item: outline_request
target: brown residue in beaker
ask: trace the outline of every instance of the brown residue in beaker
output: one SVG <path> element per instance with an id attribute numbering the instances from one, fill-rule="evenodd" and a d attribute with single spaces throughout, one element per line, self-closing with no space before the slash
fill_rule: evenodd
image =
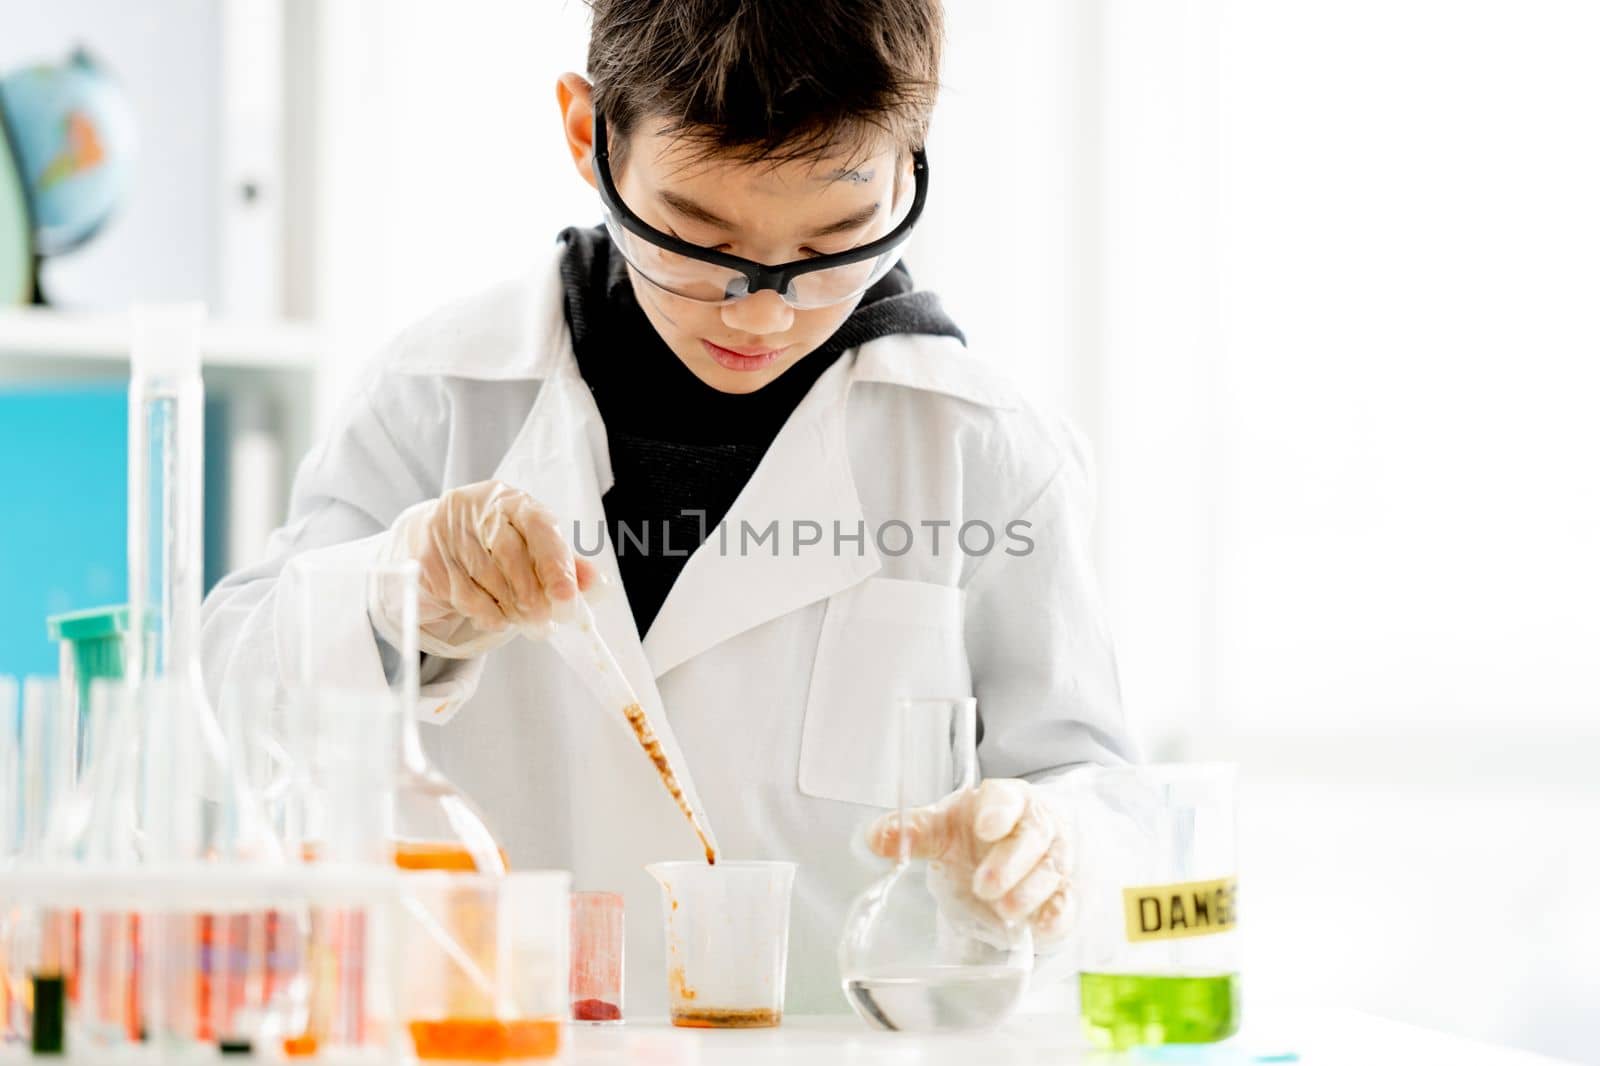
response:
<path id="1" fill-rule="evenodd" d="M 694 831 L 703 846 L 707 863 L 714 865 L 718 856 L 701 824 L 685 798 L 669 760 L 650 727 L 641 706 L 635 703 L 627 706 L 623 712 L 637 739 L 657 770 L 659 778 Z"/>
<path id="2" fill-rule="evenodd" d="M 782 1017 L 781 1011 L 769 1008 L 761 1008 L 741 1010 L 705 1008 L 707 1009 L 672 1010 L 671 1019 L 673 1026 L 691 1028 L 721 1028 L 734 1029 L 775 1027 L 780 1025 Z"/>
<path id="3" fill-rule="evenodd" d="M 697 997 L 697 990 L 687 984 L 682 965 L 678 964 L 670 967 L 668 975 L 669 983 L 669 992 L 674 1000 L 694 1001 Z"/>

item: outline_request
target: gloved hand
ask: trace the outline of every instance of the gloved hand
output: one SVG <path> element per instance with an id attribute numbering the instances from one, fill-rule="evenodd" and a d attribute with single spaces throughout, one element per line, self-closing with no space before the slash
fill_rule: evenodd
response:
<path id="1" fill-rule="evenodd" d="M 510 639 L 519 631 L 545 631 L 567 603 L 599 581 L 599 573 L 587 559 L 575 555 L 560 532 L 555 518 L 526 493 L 497 481 L 484 481 L 452 490 L 437 499 L 420 503 L 403 512 L 391 527 L 385 553 L 388 560 L 414 559 L 419 565 L 419 619 L 423 652 L 460 659 L 476 655 Z M 374 602 L 369 606 L 380 631 L 396 628 L 394 605 Z"/>
<path id="2" fill-rule="evenodd" d="M 984 780 L 978 788 L 955 793 L 938 804 L 906 811 L 905 832 L 909 857 L 929 861 L 930 886 L 945 915 L 964 933 L 1000 944 L 997 927 L 1024 922 L 1031 924 L 1036 949 L 1047 949 L 1064 938 L 1070 924 L 1064 820 L 1033 784 L 1012 778 Z M 900 815 L 891 812 L 877 819 L 868 829 L 867 844 L 876 855 L 894 860 L 901 853 Z"/>

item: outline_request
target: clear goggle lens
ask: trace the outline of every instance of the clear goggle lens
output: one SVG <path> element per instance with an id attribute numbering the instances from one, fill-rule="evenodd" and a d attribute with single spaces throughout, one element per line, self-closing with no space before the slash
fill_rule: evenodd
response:
<path id="1" fill-rule="evenodd" d="M 727 304 L 749 295 L 749 280 L 743 273 L 666 250 L 631 233 L 609 215 L 606 224 L 610 237 L 629 265 L 649 282 L 674 296 L 711 305 Z M 812 309 L 833 305 L 858 296 L 884 277 L 900 258 L 900 246 L 876 257 L 797 275 L 780 296 L 795 309 Z"/>

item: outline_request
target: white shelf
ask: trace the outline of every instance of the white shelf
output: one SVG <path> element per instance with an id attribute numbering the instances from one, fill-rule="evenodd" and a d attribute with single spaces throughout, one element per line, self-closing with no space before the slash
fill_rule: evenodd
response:
<path id="1" fill-rule="evenodd" d="M 126 360 L 131 337 L 130 320 L 126 313 L 61 311 L 37 308 L 0 308 L 0 360 L 17 358 L 104 361 Z M 329 352 L 325 335 L 313 325 L 284 322 L 253 322 L 221 320 L 208 322 L 202 333 L 201 348 L 204 365 L 279 370 L 311 370 Z"/>

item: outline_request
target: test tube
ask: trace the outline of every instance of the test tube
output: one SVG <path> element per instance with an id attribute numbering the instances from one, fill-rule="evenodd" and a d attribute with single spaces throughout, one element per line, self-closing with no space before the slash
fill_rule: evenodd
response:
<path id="1" fill-rule="evenodd" d="M 70 799 L 76 781 L 76 713 L 64 705 L 58 685 L 53 679 L 27 678 L 24 684 L 20 740 L 22 799 L 21 858 L 34 863 L 50 863 L 64 858 L 64 806 Z M 69 981 L 74 977 L 77 952 L 78 912 L 47 906 L 38 912 L 38 939 L 29 974 L 31 993 L 31 1049 L 35 1055 L 62 1055 L 65 1051 L 65 1027 Z"/>
<path id="2" fill-rule="evenodd" d="M 63 703 L 61 691 L 54 679 L 31 677 L 24 680 L 19 752 L 21 757 L 19 780 L 20 858 L 39 863 L 56 858 L 62 844 L 61 805 L 70 796 L 76 780 L 77 721 L 75 712 Z"/>
<path id="3" fill-rule="evenodd" d="M 13 678 L 0 674 L 0 864 L 15 859 L 19 846 L 20 784 L 18 740 L 17 687 Z M 7 1049 L 21 1042 L 25 1033 L 18 1022 L 22 1002 L 13 993 L 13 967 L 16 955 L 15 934 L 15 908 L 7 901 L 0 898 L 0 1049 Z"/>
<path id="4" fill-rule="evenodd" d="M 194 692 L 185 679 L 169 677 L 144 678 L 135 690 L 133 699 L 139 738 L 136 800 L 143 862 L 159 864 L 192 862 L 203 853 L 202 838 L 208 767 L 200 754 L 205 746 L 191 724 Z M 141 915 L 140 1001 L 144 1011 L 143 1036 L 165 1059 L 197 1054 L 214 1045 L 209 1029 L 211 993 L 208 958 L 201 964 L 209 931 L 210 912 L 187 902 L 177 907 L 153 909 Z"/>
<path id="5" fill-rule="evenodd" d="M 619 1024 L 623 1019 L 624 925 L 624 899 L 619 892 L 575 892 L 571 898 L 571 944 L 570 1003 L 573 1021 L 595 1024 Z"/>
<path id="6" fill-rule="evenodd" d="M 129 687 L 120 680 L 98 678 L 87 680 L 87 742 L 83 745 L 89 814 L 76 842 L 77 857 L 89 863 L 107 867 L 132 865 L 136 860 L 134 823 L 136 799 L 134 773 L 138 728 Z M 68 1032 L 73 1054 L 100 1054 L 139 1042 L 142 1027 L 140 996 L 140 913 L 113 902 L 84 911 L 81 923 L 77 993 Z"/>

